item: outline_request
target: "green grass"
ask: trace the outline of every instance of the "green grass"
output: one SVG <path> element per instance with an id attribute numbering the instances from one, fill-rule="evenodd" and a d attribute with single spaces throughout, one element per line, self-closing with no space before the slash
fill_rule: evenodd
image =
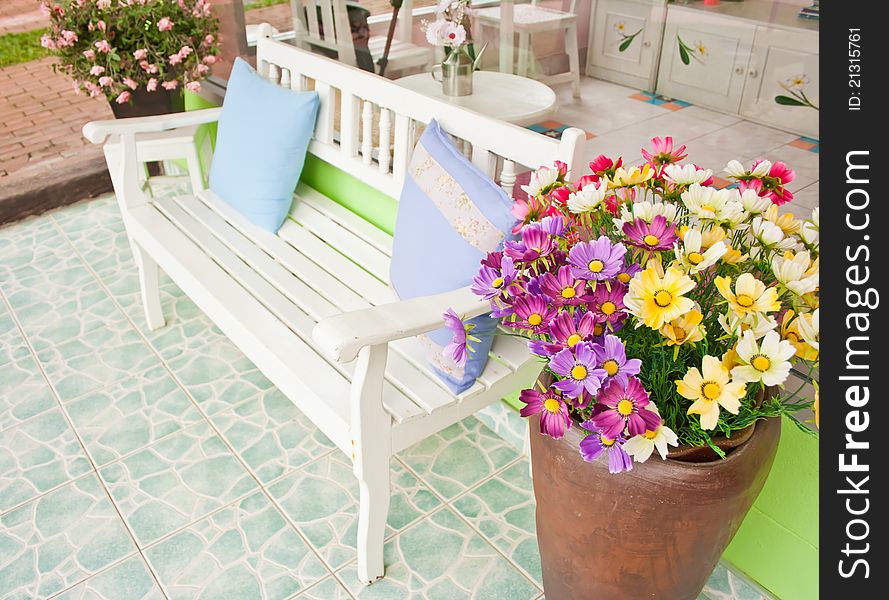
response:
<path id="1" fill-rule="evenodd" d="M 42 34 L 46 32 L 45 28 L 22 33 L 11 33 L 0 36 L 0 67 L 5 67 L 42 58 L 48 55 L 48 51 L 41 47 L 40 40 Z"/>
<path id="2" fill-rule="evenodd" d="M 290 0 L 246 0 L 245 3 L 244 10 L 248 11 L 266 7 L 275 5 L 289 3 Z M 249 4 L 246 3 L 249 1 Z"/>

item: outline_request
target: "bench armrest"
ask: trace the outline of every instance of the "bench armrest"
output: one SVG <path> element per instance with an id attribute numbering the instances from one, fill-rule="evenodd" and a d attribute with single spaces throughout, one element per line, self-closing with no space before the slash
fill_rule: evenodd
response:
<path id="1" fill-rule="evenodd" d="M 323 352 L 341 362 L 348 362 L 356 358 L 362 347 L 378 345 L 432 331 L 444 326 L 442 314 L 450 307 L 462 318 L 471 318 L 490 312 L 490 305 L 470 291 L 470 286 L 455 291 L 379 305 L 374 307 L 349 312 L 324 319 L 313 328 L 313 339 Z"/>
<path id="2" fill-rule="evenodd" d="M 109 135 L 152 133 L 218 121 L 222 108 L 209 108 L 200 110 L 152 116 L 128 118 L 111 120 L 91 121 L 84 126 L 82 131 L 85 138 L 95 144 L 102 144 Z"/>

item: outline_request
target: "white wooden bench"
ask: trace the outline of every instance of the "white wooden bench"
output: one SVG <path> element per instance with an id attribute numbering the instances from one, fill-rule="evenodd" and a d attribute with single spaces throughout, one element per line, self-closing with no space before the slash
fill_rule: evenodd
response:
<path id="1" fill-rule="evenodd" d="M 435 296 L 397 302 L 388 285 L 392 237 L 307 185 L 298 185 L 290 217 L 276 235 L 255 227 L 209 190 L 173 198 L 151 198 L 140 181 L 140 137 L 217 120 L 220 108 L 178 114 L 88 123 L 83 134 L 94 143 L 113 142 L 121 176 L 114 177 L 115 191 L 140 274 L 143 304 L 149 328 L 164 326 L 158 288 L 158 268 L 162 268 L 279 389 L 351 459 L 361 488 L 358 536 L 358 574 L 366 584 L 383 577 L 383 540 L 390 496 L 390 456 L 532 382 L 540 367 L 517 338 L 497 337 L 487 367 L 474 386 L 456 397 L 431 371 L 412 337 L 442 326 L 442 314 L 448 306 L 469 317 L 485 313 L 487 307 L 466 288 Z M 465 142 L 475 164 L 511 191 L 517 164 L 536 166 L 558 160 L 577 165 L 584 137 L 580 130 L 566 130 L 561 142 L 406 90 L 384 79 L 262 36 L 257 49 L 259 72 L 276 83 L 297 90 L 310 89 L 310 79 L 322 102 L 310 153 L 397 199 L 416 139 L 416 126 L 437 118 L 444 129 Z M 340 124 L 335 133 L 335 102 L 340 102 Z M 372 144 L 374 128 L 381 143 Z"/>

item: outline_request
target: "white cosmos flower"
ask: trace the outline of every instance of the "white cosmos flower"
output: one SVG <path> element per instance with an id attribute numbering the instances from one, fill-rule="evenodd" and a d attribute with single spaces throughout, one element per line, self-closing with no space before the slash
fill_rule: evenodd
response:
<path id="1" fill-rule="evenodd" d="M 542 166 L 532 173 L 528 185 L 521 187 L 522 190 L 529 194 L 529 196 L 535 197 L 539 194 L 540 190 L 552 185 L 558 178 L 559 173 L 558 170 L 550 167 Z"/>
<path id="2" fill-rule="evenodd" d="M 761 177 L 767 175 L 771 169 L 772 163 L 767 160 L 762 160 L 756 167 L 752 169 L 751 174 L 755 176 Z"/>
<path id="3" fill-rule="evenodd" d="M 815 208 L 812 212 L 812 216 L 811 220 L 804 221 L 801 226 L 799 233 L 799 235 L 802 240 L 807 246 L 818 247 L 818 238 L 820 229 L 819 224 L 819 208 Z"/>
<path id="4" fill-rule="evenodd" d="M 725 332 L 731 336 L 741 336 L 743 332 L 750 331 L 753 333 L 755 339 L 760 339 L 769 332 L 774 330 L 778 327 L 778 323 L 773 316 L 755 312 L 746 314 L 742 317 L 731 311 L 726 315 L 718 315 L 718 321 Z"/>
<path id="5" fill-rule="evenodd" d="M 580 190 L 576 192 L 572 192 L 569 196 L 567 203 L 570 212 L 577 213 L 591 212 L 597 209 L 603 202 L 608 189 L 607 181 L 603 180 L 597 184 L 591 183 L 586 185 Z"/>
<path id="6" fill-rule="evenodd" d="M 743 208 L 740 203 L 732 199 L 732 190 L 725 189 L 719 190 L 693 183 L 690 188 L 681 194 L 681 198 L 690 213 L 702 220 L 706 220 L 718 222 L 738 222 L 743 219 Z"/>
<path id="7" fill-rule="evenodd" d="M 730 160 L 725 168 L 725 172 L 731 177 L 737 178 L 746 175 L 747 171 L 744 167 L 739 161 L 735 160 Z"/>
<path id="8" fill-rule="evenodd" d="M 819 284 L 819 273 L 805 276 L 811 265 L 811 258 L 808 251 L 803 251 L 794 255 L 788 252 L 783 255 L 777 255 L 772 258 L 772 269 L 777 280 L 795 294 L 801 296 L 815 290 Z"/>
<path id="9" fill-rule="evenodd" d="M 817 350 L 819 349 L 819 338 L 820 334 L 819 325 L 819 313 L 820 309 L 816 309 L 813 313 L 802 314 L 798 316 L 797 322 L 800 334 L 808 344 Z"/>
<path id="10" fill-rule="evenodd" d="M 690 185 L 696 183 L 700 184 L 712 177 L 712 171 L 707 169 L 699 169 L 693 164 L 684 165 L 670 164 L 664 168 L 663 174 L 666 179 L 677 185 Z"/>
<path id="11" fill-rule="evenodd" d="M 796 245 L 792 238 L 786 237 L 782 229 L 774 223 L 760 216 L 756 216 L 751 223 L 751 234 L 756 241 L 760 243 L 763 248 L 768 249 L 775 249 L 783 251 L 791 249 Z"/>
<path id="12" fill-rule="evenodd" d="M 621 217 L 612 219 L 617 229 L 622 229 L 624 223 L 633 221 L 638 218 L 650 224 L 656 215 L 663 215 L 668 223 L 674 223 L 677 213 L 677 205 L 671 202 L 660 202 L 654 203 L 646 201 L 631 204 L 629 209 L 625 202 L 621 207 Z"/>
<path id="13" fill-rule="evenodd" d="M 761 382 L 767 386 L 773 386 L 781 384 L 787 379 L 791 367 L 790 359 L 797 351 L 789 341 L 781 340 L 778 331 L 769 331 L 758 344 L 752 331 L 745 331 L 736 349 L 740 364 L 731 370 L 732 377 L 747 382 Z"/>
<path id="14" fill-rule="evenodd" d="M 761 197 L 752 189 L 746 189 L 743 193 L 739 193 L 739 201 L 746 212 L 750 215 L 756 215 L 761 214 L 767 210 L 772 204 L 771 200 L 767 197 Z"/>
<path id="15" fill-rule="evenodd" d="M 679 243 L 674 244 L 674 251 L 677 259 L 683 266 L 689 274 L 696 274 L 715 264 L 727 251 L 725 243 L 721 241 L 715 243 L 705 251 L 702 251 L 702 233 L 696 229 L 687 229 L 683 235 L 681 247 Z"/>
<path id="16" fill-rule="evenodd" d="M 643 434 L 632 437 L 623 445 L 623 449 L 633 458 L 635 462 L 643 463 L 650 457 L 656 448 L 662 459 L 666 460 L 668 452 L 668 445 L 673 446 L 678 446 L 678 436 L 669 428 L 663 424 L 658 427 L 656 431 L 647 431 Z"/>
<path id="17" fill-rule="evenodd" d="M 815 207 L 812 212 L 812 216 L 811 220 L 817 231 L 819 228 L 819 221 L 820 207 Z"/>

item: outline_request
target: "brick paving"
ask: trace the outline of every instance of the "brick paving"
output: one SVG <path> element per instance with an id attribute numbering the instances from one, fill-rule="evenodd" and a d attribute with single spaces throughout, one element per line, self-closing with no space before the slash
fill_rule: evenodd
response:
<path id="1" fill-rule="evenodd" d="M 48 26 L 48 19 L 40 12 L 38 0 L 0 0 L 0 34 L 24 32 L 43 28 Z"/>

